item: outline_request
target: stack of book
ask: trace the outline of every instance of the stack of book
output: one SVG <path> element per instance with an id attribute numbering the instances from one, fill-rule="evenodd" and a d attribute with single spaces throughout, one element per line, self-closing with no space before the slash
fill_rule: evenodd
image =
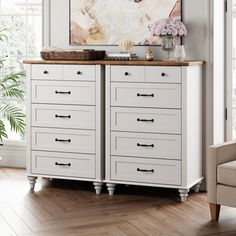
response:
<path id="1" fill-rule="evenodd" d="M 107 53 L 106 55 L 106 59 L 109 60 L 120 60 L 124 61 L 133 60 L 137 60 L 138 58 L 138 56 L 134 53 Z"/>

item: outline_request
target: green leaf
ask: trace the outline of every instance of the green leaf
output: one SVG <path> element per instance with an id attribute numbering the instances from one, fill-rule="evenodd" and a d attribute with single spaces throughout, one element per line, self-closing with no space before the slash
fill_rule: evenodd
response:
<path id="1" fill-rule="evenodd" d="M 0 120 L 0 141 L 3 141 L 3 138 L 8 138 L 8 135 L 7 137 L 5 126 L 2 120 Z"/>
<path id="2" fill-rule="evenodd" d="M 7 75 L 0 80 L 0 94 L 5 97 L 14 98 L 22 100 L 24 99 L 24 94 L 25 92 L 19 88 L 21 86 L 21 82 L 22 78 L 26 76 L 25 72 L 20 72 L 16 73 L 12 73 L 8 75 Z"/>
<path id="3" fill-rule="evenodd" d="M 25 128 L 25 115 L 22 111 L 22 110 L 16 107 L 9 104 L 3 104 L 1 105 L 0 106 L 0 112 L 4 118 L 5 118 L 9 121 L 10 125 L 12 131 L 22 133 L 20 134 L 24 134 Z"/>

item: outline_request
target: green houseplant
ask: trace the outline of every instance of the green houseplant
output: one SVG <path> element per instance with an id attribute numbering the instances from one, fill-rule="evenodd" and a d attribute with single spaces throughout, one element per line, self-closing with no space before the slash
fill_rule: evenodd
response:
<path id="1" fill-rule="evenodd" d="M 0 76 L 0 143 L 4 138 L 8 138 L 5 124 L 3 120 L 9 122 L 11 130 L 17 133 L 24 134 L 25 126 L 25 116 L 24 112 L 20 108 L 13 104 L 12 100 L 24 100 L 24 92 L 21 87 L 22 83 L 21 82 L 23 77 L 25 77 L 25 72 L 11 72 Z M 7 36 L 3 33 L 6 29 L 0 31 L 0 41 L 3 41 L 7 39 Z M 4 59 L 0 59 L 0 71 L 3 71 L 4 67 Z"/>

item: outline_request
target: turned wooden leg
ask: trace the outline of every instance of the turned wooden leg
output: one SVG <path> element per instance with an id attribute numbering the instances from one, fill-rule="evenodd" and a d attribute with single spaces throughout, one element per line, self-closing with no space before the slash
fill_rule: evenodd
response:
<path id="1" fill-rule="evenodd" d="M 219 219 L 219 217 L 221 205 L 209 203 L 211 218 L 212 221 L 218 221 Z"/>
<path id="2" fill-rule="evenodd" d="M 116 184 L 109 183 L 105 184 L 107 185 L 107 188 L 110 196 L 114 195 L 114 191 L 115 191 Z"/>
<path id="3" fill-rule="evenodd" d="M 183 203 L 187 201 L 187 200 L 189 189 L 179 189 L 178 192 L 179 190 L 179 195 L 181 198 L 181 202 Z"/>
<path id="4" fill-rule="evenodd" d="M 27 177 L 30 185 L 30 191 L 34 191 L 35 185 L 37 179 L 38 178 L 33 176 L 29 176 Z"/>
<path id="5" fill-rule="evenodd" d="M 193 188 L 195 193 L 198 193 L 200 189 L 201 185 L 201 182 L 200 182 L 193 187 L 195 188 Z"/>
<path id="6" fill-rule="evenodd" d="M 97 195 L 100 195 L 101 193 L 103 183 L 99 182 L 94 182 L 93 185 L 94 183 L 94 188 L 96 192 Z"/>

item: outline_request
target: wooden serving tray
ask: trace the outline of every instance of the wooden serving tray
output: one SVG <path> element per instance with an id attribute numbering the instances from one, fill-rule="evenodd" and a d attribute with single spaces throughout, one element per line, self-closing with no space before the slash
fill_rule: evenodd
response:
<path id="1" fill-rule="evenodd" d="M 67 50 L 69 51 L 41 51 L 41 55 L 42 59 L 47 60 L 87 60 L 101 60 L 105 58 L 105 50 L 93 50 L 73 51 Z"/>

